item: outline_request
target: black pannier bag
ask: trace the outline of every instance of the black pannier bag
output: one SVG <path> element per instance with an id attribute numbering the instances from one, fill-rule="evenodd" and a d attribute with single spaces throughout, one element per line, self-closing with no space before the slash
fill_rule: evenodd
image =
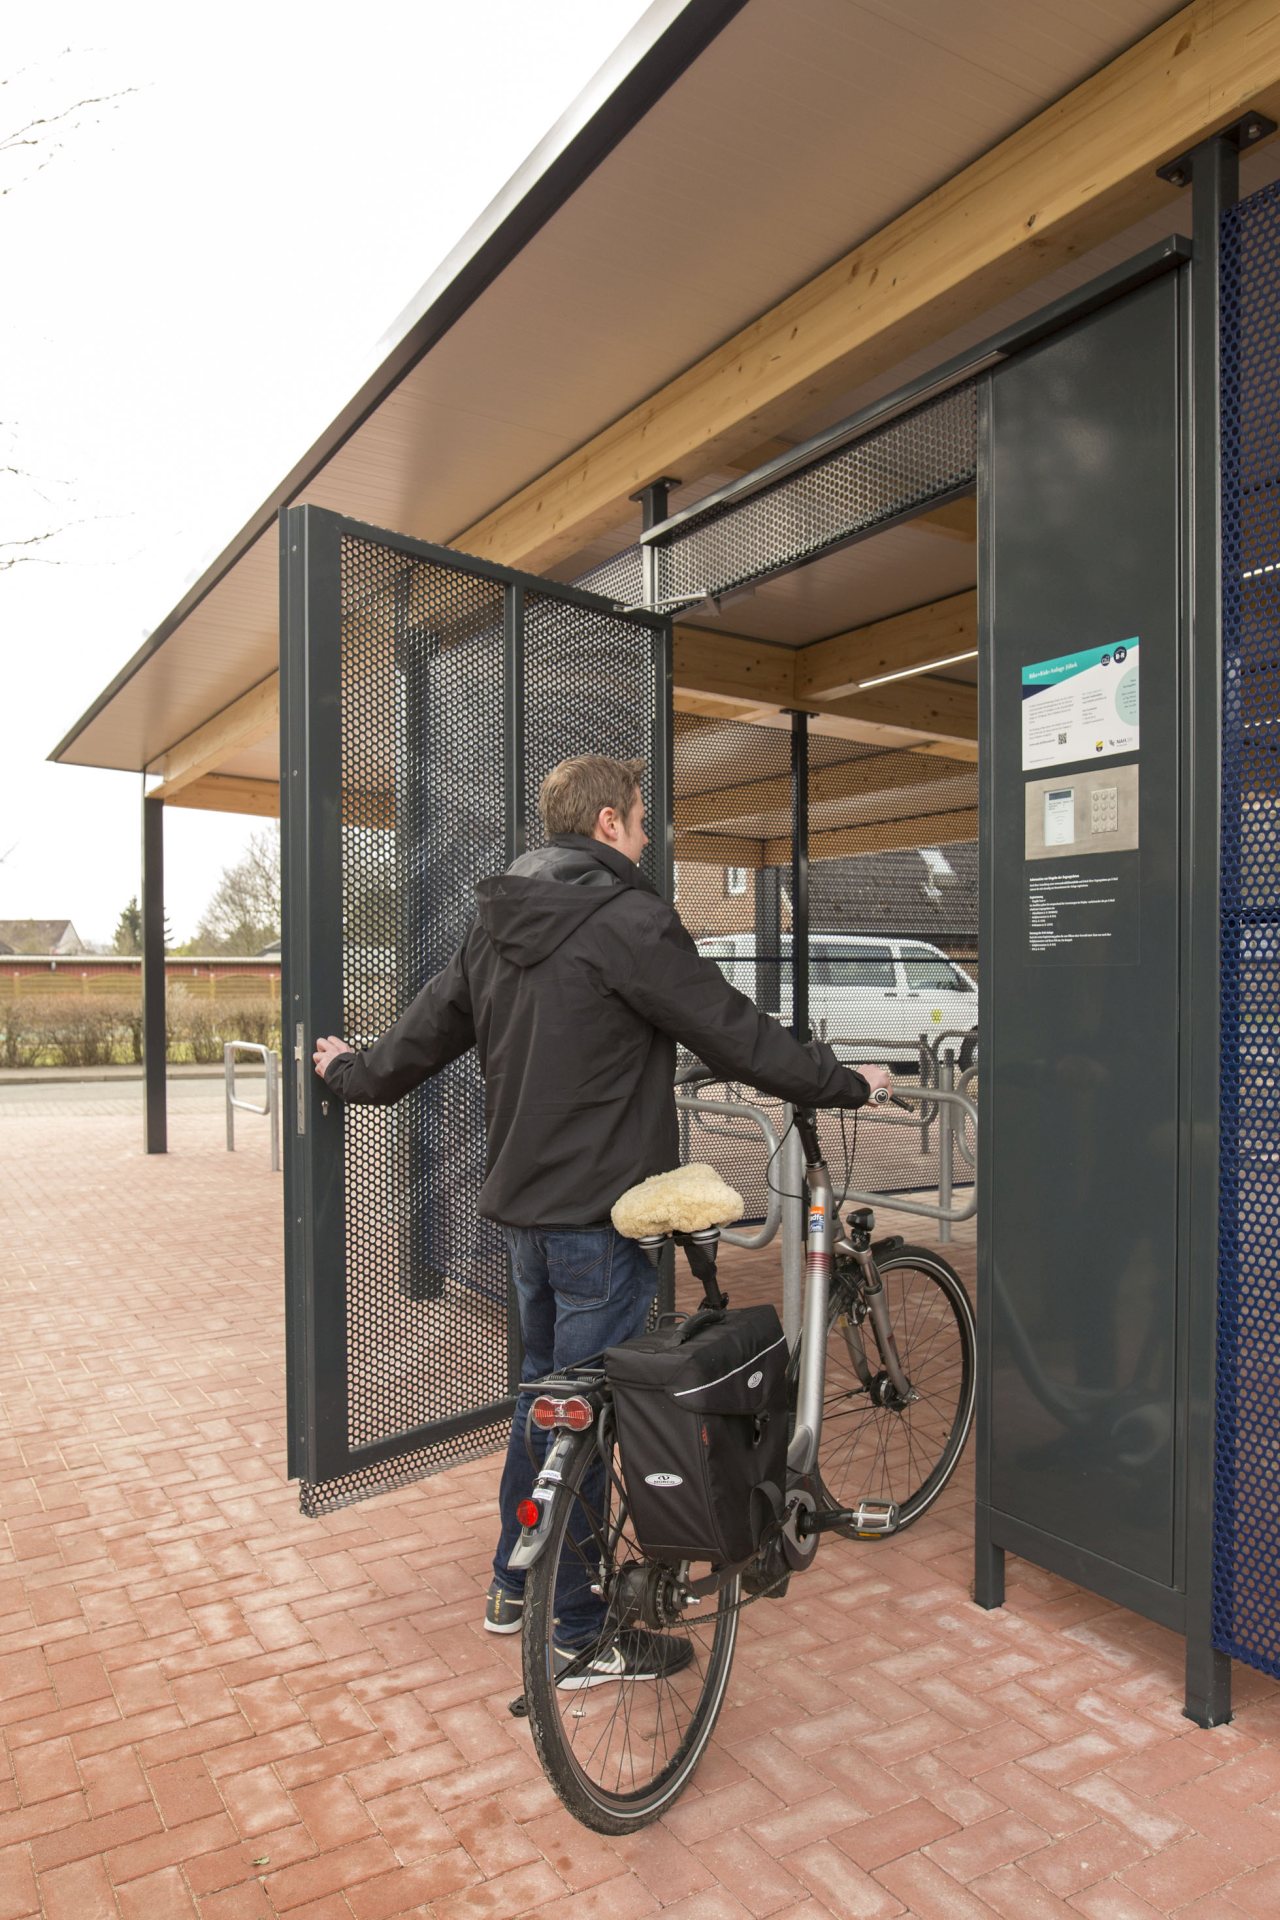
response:
<path id="1" fill-rule="evenodd" d="M 776 1309 L 766 1305 L 724 1312 L 704 1309 L 681 1323 L 641 1335 L 605 1353 L 606 1376 L 612 1389 L 622 1471 L 637 1539 L 649 1556 L 671 1562 L 686 1559 L 728 1564 L 749 1560 L 760 1542 L 762 1527 L 776 1509 L 769 1496 L 753 1491 L 768 1486 L 778 1502 L 785 1490 L 787 1438 L 786 1343 Z"/>

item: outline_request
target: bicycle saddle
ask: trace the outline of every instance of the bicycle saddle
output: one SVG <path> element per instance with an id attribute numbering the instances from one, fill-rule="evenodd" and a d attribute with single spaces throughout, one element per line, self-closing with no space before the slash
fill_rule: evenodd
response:
<path id="1" fill-rule="evenodd" d="M 612 1209 L 611 1220 L 618 1233 L 627 1238 L 636 1239 L 675 1232 L 688 1233 L 733 1222 L 742 1216 L 744 1203 L 741 1195 L 727 1184 L 711 1166 L 695 1163 L 649 1177 L 621 1195 Z"/>

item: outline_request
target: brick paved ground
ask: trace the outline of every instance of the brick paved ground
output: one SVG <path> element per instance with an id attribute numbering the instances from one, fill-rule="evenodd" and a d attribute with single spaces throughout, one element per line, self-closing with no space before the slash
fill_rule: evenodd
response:
<path id="1" fill-rule="evenodd" d="M 0 1192 L 6 1256 L 0 1298 L 0 1920 L 260 1920 L 387 1920 L 400 1913 L 473 1920 L 532 1914 L 624 1920 L 661 1910 L 678 1920 L 894 1915 L 1129 1920 L 1176 1911 L 1194 1920 L 1280 1914 L 1280 1693 L 1239 1671 L 1235 1725 L 1206 1734 L 1181 1718 L 1178 1640 L 1035 1570 L 1012 1564 L 1008 1607 L 989 1617 L 971 1607 L 967 1485 L 911 1533 L 880 1548 L 828 1544 L 786 1601 L 749 1610 L 726 1711 L 697 1785 L 660 1826 L 609 1842 L 574 1825 L 539 1778 L 525 1726 L 509 1717 L 518 1649 L 479 1631 L 490 1547 L 492 1465 L 477 1463 L 321 1522 L 302 1522 L 284 1476 L 279 1191 L 256 1141 L 232 1161 L 222 1150 L 218 1112 L 193 1102 L 175 1112 L 169 1159 L 142 1158 L 136 1116 L 77 1097 L 0 1103 Z"/>

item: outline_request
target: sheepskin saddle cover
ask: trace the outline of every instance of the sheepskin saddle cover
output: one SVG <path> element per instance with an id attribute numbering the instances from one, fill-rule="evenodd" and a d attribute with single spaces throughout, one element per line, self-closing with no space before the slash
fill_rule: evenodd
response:
<path id="1" fill-rule="evenodd" d="M 622 1194 L 612 1209 L 611 1219 L 619 1234 L 632 1239 L 675 1231 L 692 1232 L 733 1222 L 743 1216 L 743 1197 L 726 1183 L 712 1166 L 695 1163 L 651 1176 Z"/>

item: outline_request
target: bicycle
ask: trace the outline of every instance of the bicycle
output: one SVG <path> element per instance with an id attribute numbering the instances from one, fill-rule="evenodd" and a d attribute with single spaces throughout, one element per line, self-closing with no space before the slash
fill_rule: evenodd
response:
<path id="1" fill-rule="evenodd" d="M 541 1765 L 564 1805 L 585 1825 L 606 1833 L 630 1832 L 660 1816 L 688 1783 L 706 1747 L 725 1698 L 743 1605 L 785 1592 L 792 1575 L 809 1569 L 825 1531 L 858 1540 L 883 1539 L 916 1521 L 936 1500 L 955 1470 L 971 1425 L 974 1407 L 976 1338 L 973 1311 L 960 1278 L 942 1257 L 894 1236 L 875 1241 L 872 1209 L 852 1211 L 843 1233 L 812 1113 L 797 1110 L 794 1121 L 806 1159 L 806 1266 L 802 1334 L 788 1362 L 789 1441 L 783 1515 L 767 1531 L 751 1561 L 728 1568 L 649 1559 L 630 1525 L 626 1481 L 604 1368 L 591 1363 L 532 1384 L 531 1423 L 550 1436 L 531 1500 L 521 1504 L 522 1537 L 511 1563 L 527 1567 L 522 1646 L 525 1708 Z M 566 1656 L 555 1639 L 557 1606 L 587 1586 L 605 1608 L 604 1621 L 595 1644 Z M 684 1244 L 711 1306 L 723 1305 L 712 1258 L 719 1229 L 654 1236 Z M 622 1645 L 649 1649 L 631 1674 L 601 1674 Z M 693 1649 L 686 1665 L 668 1668 L 677 1640 Z M 641 1678 L 645 1663 L 663 1671 Z"/>

